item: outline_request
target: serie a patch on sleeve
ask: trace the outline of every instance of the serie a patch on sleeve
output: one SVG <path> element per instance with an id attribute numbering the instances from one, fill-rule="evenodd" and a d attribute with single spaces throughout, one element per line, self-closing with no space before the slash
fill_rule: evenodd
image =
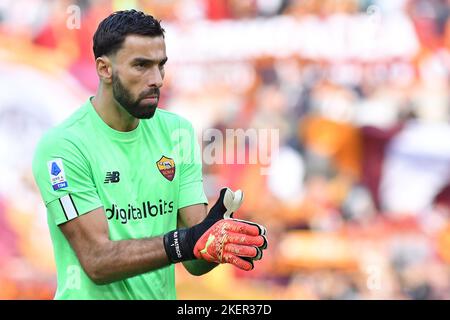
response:
<path id="1" fill-rule="evenodd" d="M 62 159 L 58 158 L 60 159 L 54 159 L 50 161 L 47 162 L 48 169 L 50 177 L 51 184 L 54 191 L 64 188 L 66 188 L 68 185 L 65 175 Z"/>

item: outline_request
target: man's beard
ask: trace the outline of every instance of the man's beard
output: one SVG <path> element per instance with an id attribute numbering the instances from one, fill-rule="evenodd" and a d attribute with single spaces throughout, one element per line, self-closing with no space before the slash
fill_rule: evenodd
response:
<path id="1" fill-rule="evenodd" d="M 113 73 L 112 83 L 113 93 L 114 99 L 131 115 L 136 118 L 143 119 L 149 119 L 154 116 L 159 98 L 160 93 L 158 88 L 152 88 L 140 94 L 138 98 L 134 101 L 131 94 L 125 87 L 122 83 L 117 73 Z M 142 105 L 142 100 L 146 97 L 150 96 L 156 96 L 157 98 L 156 103 L 149 103 L 146 105 Z"/>

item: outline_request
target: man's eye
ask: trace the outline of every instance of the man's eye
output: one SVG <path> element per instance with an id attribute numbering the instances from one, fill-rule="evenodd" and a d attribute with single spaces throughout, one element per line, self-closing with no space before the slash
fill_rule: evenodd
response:
<path id="1" fill-rule="evenodd" d="M 145 67 L 145 63 L 139 63 L 135 65 L 136 68 L 141 69 Z"/>
<path id="2" fill-rule="evenodd" d="M 162 68 L 164 68 L 167 61 L 167 59 L 164 60 L 159 63 L 159 67 Z"/>

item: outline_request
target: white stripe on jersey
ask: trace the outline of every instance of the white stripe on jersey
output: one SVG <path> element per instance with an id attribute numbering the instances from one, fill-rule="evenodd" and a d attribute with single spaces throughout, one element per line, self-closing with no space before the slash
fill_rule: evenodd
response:
<path id="1" fill-rule="evenodd" d="M 67 220 L 71 220 L 77 217 L 78 216 L 77 211 L 71 198 L 70 195 L 66 195 L 60 198 L 60 202 L 66 215 L 67 219 Z"/>

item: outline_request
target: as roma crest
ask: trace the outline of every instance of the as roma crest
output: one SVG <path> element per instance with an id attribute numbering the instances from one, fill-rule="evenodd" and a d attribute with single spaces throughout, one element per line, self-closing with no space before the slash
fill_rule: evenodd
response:
<path id="1" fill-rule="evenodd" d="M 173 159 L 162 156 L 161 159 L 156 162 L 158 169 L 164 177 L 170 181 L 172 181 L 175 175 L 175 163 Z"/>

